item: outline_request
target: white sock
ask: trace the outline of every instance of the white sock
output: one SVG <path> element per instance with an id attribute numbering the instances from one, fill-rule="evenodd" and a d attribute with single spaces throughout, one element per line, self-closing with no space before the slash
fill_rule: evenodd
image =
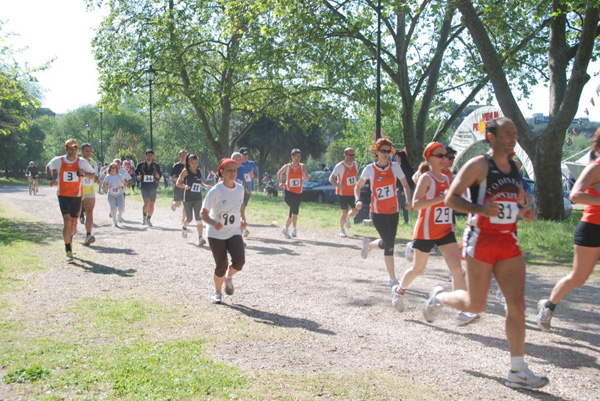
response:
<path id="1" fill-rule="evenodd" d="M 520 371 L 525 365 L 524 356 L 514 356 L 516 357 L 511 357 L 511 370 L 517 372 L 515 371 Z"/>

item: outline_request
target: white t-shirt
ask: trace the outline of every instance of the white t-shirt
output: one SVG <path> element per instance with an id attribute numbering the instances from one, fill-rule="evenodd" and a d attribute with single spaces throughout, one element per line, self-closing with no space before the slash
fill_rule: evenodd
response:
<path id="1" fill-rule="evenodd" d="M 77 159 L 72 161 L 68 160 L 66 156 L 56 156 L 45 166 L 51 170 L 56 170 L 60 174 L 61 163 L 61 159 L 64 157 L 66 163 L 71 164 L 75 163 Z M 79 156 L 79 169 L 83 169 L 87 173 L 97 174 L 96 172 L 89 162 L 83 158 Z M 59 194 L 59 188 L 57 188 L 57 194 Z M 53 177 L 56 179 L 57 176 Z"/>
<path id="2" fill-rule="evenodd" d="M 351 168 L 353 164 L 356 168 L 357 173 L 359 171 L 358 167 L 358 163 L 354 161 L 349 165 L 346 164 L 345 161 L 342 161 L 337 164 L 336 165 L 333 170 L 331 175 L 337 177 L 339 183 L 340 178 L 343 174 L 345 170 L 345 168 Z M 342 185 L 347 186 L 347 183 L 343 183 Z"/>
<path id="3" fill-rule="evenodd" d="M 207 236 L 211 238 L 221 239 L 225 240 L 237 235 L 241 235 L 241 215 L 240 210 L 243 204 L 244 192 L 244 188 L 236 182 L 234 188 L 229 188 L 224 185 L 223 182 L 219 182 L 208 191 L 203 202 L 202 209 L 208 210 L 210 218 L 223 224 L 222 230 L 216 230 L 213 226 L 208 225 Z"/>
<path id="4" fill-rule="evenodd" d="M 118 175 L 109 175 L 104 178 L 103 183 L 107 183 L 108 187 L 108 195 L 116 197 L 120 195 L 124 192 L 123 176 Z"/>

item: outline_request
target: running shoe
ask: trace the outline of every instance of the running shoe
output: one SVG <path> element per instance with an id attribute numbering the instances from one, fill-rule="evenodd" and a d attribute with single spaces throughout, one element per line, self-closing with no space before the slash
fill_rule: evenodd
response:
<path id="1" fill-rule="evenodd" d="M 446 291 L 442 285 L 438 284 L 433 289 L 424 305 L 423 312 L 424 317 L 427 322 L 432 323 L 437 317 L 443 306 L 437 299 L 437 295 L 441 293 Z"/>
<path id="2" fill-rule="evenodd" d="M 345 222 L 345 227 L 347 228 L 351 228 L 351 225 L 350 218 L 347 218 Z"/>
<path id="3" fill-rule="evenodd" d="M 413 245 L 413 241 L 411 241 L 406 244 L 405 257 L 407 261 L 412 262 L 414 258 L 414 252 Z"/>
<path id="4" fill-rule="evenodd" d="M 153 227 L 153 225 L 149 217 L 146 221 L 146 225 L 150 226 L 148 227 Z"/>
<path id="5" fill-rule="evenodd" d="M 119 214 L 118 221 L 119 223 L 123 223 L 124 221 L 123 217 L 120 215 Z"/>
<path id="6" fill-rule="evenodd" d="M 171 210 L 174 211 L 176 210 L 176 205 L 174 201 L 171 203 Z"/>
<path id="7" fill-rule="evenodd" d="M 285 238 L 290 239 L 291 239 L 290 235 L 289 234 L 288 229 L 285 227 L 284 226 L 281 230 L 281 231 Z"/>
<path id="8" fill-rule="evenodd" d="M 404 310 L 404 296 L 405 292 L 401 290 L 399 285 L 395 285 L 392 289 L 392 306 L 399 312 L 403 312 Z"/>
<path id="9" fill-rule="evenodd" d="M 188 237 L 188 230 L 186 228 L 182 228 L 182 237 L 185 239 L 189 238 Z"/>
<path id="10" fill-rule="evenodd" d="M 66 254 L 66 262 L 68 263 L 72 263 L 74 262 L 74 258 L 72 252 L 73 251 L 67 251 Z"/>
<path id="11" fill-rule="evenodd" d="M 464 326 L 477 321 L 481 317 L 477 314 L 468 312 L 460 311 L 457 315 L 456 321 L 458 326 Z"/>
<path id="12" fill-rule="evenodd" d="M 202 238 L 204 237 L 199 237 L 199 246 L 202 246 L 206 244 L 206 240 L 204 239 Z"/>
<path id="13" fill-rule="evenodd" d="M 344 229 L 342 228 L 341 228 L 338 233 L 338 236 L 342 237 L 346 237 L 346 234 Z"/>
<path id="14" fill-rule="evenodd" d="M 246 229 L 244 229 L 243 233 L 243 237 L 248 237 L 249 233 L 250 232 Z"/>
<path id="15" fill-rule="evenodd" d="M 232 277 L 226 277 L 225 282 L 225 293 L 230 296 L 234 294 L 234 288 L 232 280 Z"/>
<path id="16" fill-rule="evenodd" d="M 297 232 L 296 227 L 294 227 L 292 228 L 291 237 L 297 237 Z"/>
<path id="17" fill-rule="evenodd" d="M 147 223 L 147 219 L 145 216 L 142 221 L 142 225 L 146 225 L 147 224 L 146 221 Z"/>
<path id="18" fill-rule="evenodd" d="M 545 386 L 549 383 L 549 379 L 544 376 L 537 376 L 528 369 L 527 364 L 525 364 L 521 370 L 517 371 L 510 370 L 507 378 L 505 384 L 506 386 L 517 389 L 536 389 L 541 388 Z"/>
<path id="19" fill-rule="evenodd" d="M 540 329 L 545 332 L 550 332 L 551 326 L 551 320 L 553 316 L 554 312 L 545 306 L 549 299 L 543 299 L 538 302 L 537 307 L 538 309 L 537 324 Z"/>
<path id="20" fill-rule="evenodd" d="M 363 239 L 363 245 L 361 251 L 361 257 L 364 259 L 366 259 L 370 251 L 369 245 L 370 241 L 368 238 L 364 238 L 366 239 Z"/>
<path id="21" fill-rule="evenodd" d="M 222 295 L 220 291 L 217 291 L 215 290 L 211 297 L 211 302 L 214 304 L 221 304 L 222 300 Z"/>
<path id="22" fill-rule="evenodd" d="M 87 235 L 85 240 L 84 243 L 86 245 L 90 245 L 94 243 L 95 242 L 95 238 L 94 236 L 90 234 L 91 235 Z"/>
<path id="23" fill-rule="evenodd" d="M 399 283 L 397 279 L 398 278 L 393 278 L 389 280 L 389 284 L 390 288 L 392 288 L 397 285 L 399 285 Z"/>

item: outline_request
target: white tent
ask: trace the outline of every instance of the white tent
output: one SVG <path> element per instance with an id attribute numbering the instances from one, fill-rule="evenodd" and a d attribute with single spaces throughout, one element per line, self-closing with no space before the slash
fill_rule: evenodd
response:
<path id="1" fill-rule="evenodd" d="M 468 116 L 465 119 L 457 129 L 452 138 L 449 145 L 457 151 L 457 156 L 455 161 L 455 165 L 471 146 L 480 141 L 485 140 L 485 127 L 487 122 L 495 118 L 504 116 L 500 108 L 493 106 L 482 107 L 474 111 Z M 515 150 L 516 155 L 523 164 L 523 169 L 531 179 L 534 179 L 534 171 L 531 161 L 521 146 L 517 143 Z"/>

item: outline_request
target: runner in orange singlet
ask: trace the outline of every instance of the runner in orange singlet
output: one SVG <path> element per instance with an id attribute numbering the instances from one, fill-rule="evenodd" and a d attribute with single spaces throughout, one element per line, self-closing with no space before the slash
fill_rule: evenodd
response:
<path id="1" fill-rule="evenodd" d="M 539 327 L 544 331 L 549 332 L 551 328 L 551 320 L 558 303 L 574 289 L 583 285 L 591 274 L 600 257 L 600 129 L 598 129 L 592 140 L 592 149 L 590 155 L 590 162 L 583 171 L 575 183 L 570 193 L 570 199 L 574 202 L 586 205 L 580 222 L 574 234 L 574 252 L 573 269 L 554 286 L 549 299 L 543 299 L 538 302 L 538 313 L 537 322 Z"/>
<path id="2" fill-rule="evenodd" d="M 342 237 L 346 237 L 346 233 L 344 227 L 351 228 L 350 218 L 356 215 L 358 211 L 355 206 L 356 200 L 354 197 L 354 188 L 357 182 L 358 170 L 358 164 L 354 161 L 355 151 L 351 148 L 344 149 L 344 160 L 337 164 L 329 178 L 330 183 L 336 187 L 336 191 L 342 211 L 339 222 L 340 229 L 338 235 Z"/>
<path id="3" fill-rule="evenodd" d="M 77 157 L 78 143 L 76 139 L 70 139 L 65 142 L 66 155 L 53 158 L 46 166 L 47 175 L 50 180 L 50 186 L 58 185 L 57 193 L 60 207 L 63 219 L 63 238 L 65 243 L 66 259 L 68 263 L 74 262 L 72 250 L 72 238 L 76 231 L 77 221 L 81 207 L 82 189 L 82 178 L 87 178 L 93 180 L 95 177 L 95 171 L 85 159 Z M 54 171 L 57 172 L 55 177 Z"/>
<path id="4" fill-rule="evenodd" d="M 424 272 L 430 252 L 435 245 L 440 250 L 452 274 L 452 281 L 453 289 L 465 289 L 462 271 L 460 251 L 454 233 L 454 227 L 452 219 L 452 210 L 445 205 L 444 198 L 450 184 L 450 179 L 442 172 L 450 164 L 446 150 L 443 144 L 436 142 L 432 142 L 424 149 L 423 156 L 428 164 L 429 170 L 420 176 L 417 183 L 413 200 L 413 209 L 419 211 L 418 219 L 414 229 L 412 246 L 415 251 L 414 264 L 404 272 L 399 285 L 394 286 L 392 304 L 401 313 L 404 309 L 404 300 L 405 292 L 410 284 Z M 457 325 L 464 326 L 480 317 L 476 314 L 460 311 L 457 316 Z"/>
<path id="5" fill-rule="evenodd" d="M 365 259 L 371 249 L 383 249 L 386 268 L 389 276 L 389 282 L 390 288 L 399 283 L 396 277 L 393 255 L 399 217 L 398 197 L 396 187 L 396 180 L 400 181 L 409 200 L 411 192 L 404 174 L 399 164 L 390 162 L 392 150 L 392 143 L 387 139 L 381 138 L 370 148 L 377 161 L 367 165 L 363 171 L 354 189 L 354 195 L 357 200 L 356 207 L 359 211 L 364 206 L 360 200 L 360 191 L 368 179 L 371 186 L 371 209 L 372 221 L 380 236 L 381 240 L 370 241 L 367 237 L 363 241 L 361 256 Z M 408 200 L 404 206 L 408 209 L 412 208 Z"/>
<path id="6" fill-rule="evenodd" d="M 281 230 L 285 238 L 297 237 L 297 220 L 299 212 L 299 208 L 302 198 L 302 192 L 303 180 L 309 181 L 308 173 L 305 165 L 300 163 L 301 157 L 301 151 L 298 149 L 293 149 L 291 153 L 292 162 L 284 165 L 278 172 L 277 175 L 279 186 L 284 189 L 284 199 L 290 208 L 289 215 L 285 226 Z M 282 180 L 284 173 L 286 177 L 285 185 Z M 289 228 L 291 224 L 293 227 L 290 237 Z"/>

